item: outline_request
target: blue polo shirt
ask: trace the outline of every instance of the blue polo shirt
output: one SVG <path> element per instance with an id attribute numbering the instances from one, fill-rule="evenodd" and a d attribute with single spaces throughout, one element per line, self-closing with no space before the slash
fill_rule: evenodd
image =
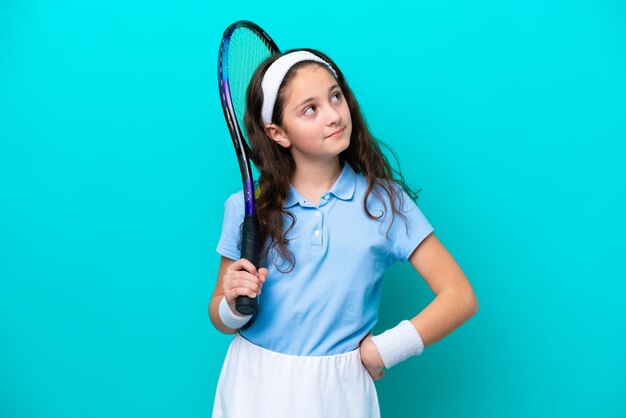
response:
<path id="1" fill-rule="evenodd" d="M 339 354 L 355 350 L 363 338 L 372 330 L 378 319 L 378 309 L 382 287 L 383 272 L 396 261 L 406 262 L 413 251 L 434 229 L 417 206 L 404 191 L 402 209 L 407 218 L 407 224 L 397 214 L 388 232 L 392 220 L 389 198 L 383 190 L 379 189 L 389 211 L 382 221 L 368 218 L 363 207 L 363 200 L 367 187 L 367 179 L 345 163 L 339 177 L 329 191 L 324 193 L 317 207 L 305 198 L 291 185 L 284 207 L 296 216 L 295 227 L 287 234 L 288 246 L 297 262 L 291 273 L 281 273 L 273 263 L 277 253 L 272 251 L 267 267 L 269 274 L 259 299 L 259 310 L 253 324 L 240 332 L 242 336 L 257 345 L 276 352 L 292 355 L 318 356 Z M 222 233 L 216 251 L 223 256 L 235 260 L 240 259 L 240 227 L 244 217 L 244 205 L 243 190 L 228 197 L 225 203 Z M 385 203 L 372 192 L 368 198 L 369 212 L 378 217 L 383 212 Z M 290 226 L 291 218 L 285 216 L 285 230 Z"/>

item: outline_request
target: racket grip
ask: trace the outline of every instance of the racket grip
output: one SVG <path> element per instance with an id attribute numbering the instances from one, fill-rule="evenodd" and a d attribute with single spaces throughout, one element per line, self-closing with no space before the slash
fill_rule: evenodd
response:
<path id="1" fill-rule="evenodd" d="M 258 221 L 255 216 L 245 216 L 242 229 L 242 241 L 241 258 L 244 258 L 251 262 L 258 270 L 259 267 L 260 245 L 260 229 Z M 240 296 L 236 298 L 236 310 L 243 315 L 254 315 L 258 309 L 258 296 L 255 298 L 251 298 L 247 296 Z"/>

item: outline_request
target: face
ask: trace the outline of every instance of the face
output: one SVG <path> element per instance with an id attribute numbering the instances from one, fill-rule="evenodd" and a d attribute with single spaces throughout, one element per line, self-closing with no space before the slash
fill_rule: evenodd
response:
<path id="1" fill-rule="evenodd" d="M 297 70 L 295 76 L 285 88 L 286 99 L 283 114 L 282 126 L 268 125 L 268 131 L 273 139 L 280 145 L 289 149 L 296 163 L 305 160 L 311 162 L 334 159 L 349 146 L 352 127 L 350 111 L 337 81 L 329 71 L 318 65 L 310 65 Z"/>

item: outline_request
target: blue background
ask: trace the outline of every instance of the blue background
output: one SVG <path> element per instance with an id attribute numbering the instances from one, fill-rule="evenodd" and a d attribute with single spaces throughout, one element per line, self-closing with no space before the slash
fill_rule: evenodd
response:
<path id="1" fill-rule="evenodd" d="M 625 300 L 624 142 L 626 138 L 626 5 L 620 1 L 457 1 L 356 4 L 329 2 L 236 2 L 237 10 L 205 1 L 65 2 L 3 0 L 0 4 L 0 417 L 208 417 L 220 369 L 230 339 L 213 328 L 206 313 L 220 259 L 214 249 L 220 233 L 224 200 L 242 186 L 217 92 L 216 62 L 221 33 L 232 20 L 251 19 L 265 28 L 282 48 L 311 47 L 326 51 L 341 66 L 358 98 L 374 134 L 395 149 L 409 185 L 421 189 L 419 205 L 474 286 L 481 308 L 477 315 L 446 338 L 391 370 L 377 385 L 384 417 L 626 417 Z M 408 264 L 396 264 L 386 275 L 377 334 L 422 310 L 435 296 Z"/>

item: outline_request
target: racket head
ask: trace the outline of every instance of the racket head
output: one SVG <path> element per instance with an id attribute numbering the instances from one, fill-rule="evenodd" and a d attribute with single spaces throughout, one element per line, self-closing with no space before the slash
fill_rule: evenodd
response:
<path id="1" fill-rule="evenodd" d="M 238 125 L 240 131 L 247 141 L 247 135 L 243 122 L 245 111 L 246 91 L 253 74 L 261 62 L 270 56 L 280 52 L 272 38 L 261 28 L 253 22 L 243 20 L 234 23 L 225 30 L 221 46 L 220 77 L 225 82 L 224 89 L 228 92 Z"/>
<path id="2" fill-rule="evenodd" d="M 218 79 L 221 102 L 225 117 L 238 158 L 243 182 L 244 194 L 246 205 L 246 215 L 254 215 L 254 187 L 249 159 L 250 151 L 246 130 L 244 124 L 244 116 L 246 108 L 246 92 L 250 81 L 254 72 L 263 61 L 270 56 L 280 52 L 276 44 L 272 39 L 263 29 L 253 22 L 245 20 L 240 20 L 230 25 L 224 32 L 221 43 L 218 60 Z"/>

